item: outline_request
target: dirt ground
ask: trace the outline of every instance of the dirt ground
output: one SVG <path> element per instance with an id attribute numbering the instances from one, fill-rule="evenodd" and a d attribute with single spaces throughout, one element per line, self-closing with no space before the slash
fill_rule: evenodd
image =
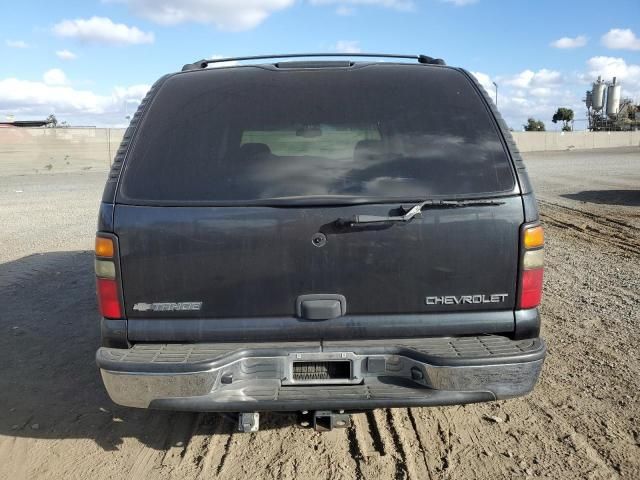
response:
<path id="1" fill-rule="evenodd" d="M 100 175 L 0 177 L 0 216 L 6 225 L 0 239 L 0 345 L 0 479 L 185 479 L 189 478 L 346 479 L 586 478 L 591 479 L 640 479 L 640 207 L 640 155 L 636 151 L 606 154 L 611 179 L 591 188 L 580 179 L 585 167 L 579 153 L 526 157 L 539 194 L 542 219 L 547 232 L 543 336 L 550 348 L 539 384 L 529 397 L 501 402 L 454 407 L 381 410 L 354 416 L 354 427 L 323 434 L 296 427 L 294 415 L 263 414 L 258 434 L 235 433 L 235 421 L 223 415 L 168 413 L 121 408 L 111 403 L 103 389 L 93 358 L 99 339 L 90 247 L 99 191 L 91 188 L 104 180 Z M 25 213 L 37 207 L 46 210 L 34 217 L 29 243 L 25 243 Z M 67 225 L 85 237 L 47 235 L 48 229 Z M 55 206 L 76 197 L 72 210 L 59 212 Z M 557 162 L 565 162 L 563 177 L 552 171 Z"/>

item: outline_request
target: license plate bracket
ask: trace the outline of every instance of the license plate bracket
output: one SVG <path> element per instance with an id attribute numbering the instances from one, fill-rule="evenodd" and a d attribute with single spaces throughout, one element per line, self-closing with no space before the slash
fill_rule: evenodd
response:
<path id="1" fill-rule="evenodd" d="M 358 384 L 362 382 L 362 359 L 349 352 L 310 353 L 293 353 L 289 355 L 284 366 L 283 385 L 306 385 L 329 384 Z"/>

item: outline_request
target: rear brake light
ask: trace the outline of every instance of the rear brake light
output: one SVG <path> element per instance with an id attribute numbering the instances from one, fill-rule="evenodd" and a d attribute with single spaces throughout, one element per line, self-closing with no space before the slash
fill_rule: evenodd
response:
<path id="1" fill-rule="evenodd" d="M 520 308 L 527 309 L 537 307 L 540 303 L 542 294 L 543 276 L 543 268 L 539 268 L 532 270 L 524 270 L 522 276 L 520 302 Z"/>
<path id="2" fill-rule="evenodd" d="M 526 309 L 537 307 L 540 303 L 542 295 L 543 281 L 544 249 L 543 251 L 544 239 L 544 233 L 541 226 L 537 225 L 524 228 L 522 234 L 522 246 L 524 250 L 522 257 L 520 284 L 519 308 Z"/>
<path id="3" fill-rule="evenodd" d="M 116 280 L 99 278 L 97 280 L 97 294 L 100 311 L 104 318 L 118 319 L 122 317 L 120 302 L 118 291 L 118 285 Z"/>
<path id="4" fill-rule="evenodd" d="M 119 273 L 116 267 L 118 259 L 117 247 L 115 235 L 99 233 L 96 237 L 95 246 L 95 253 L 96 257 L 94 262 L 96 278 L 96 287 L 99 307 L 101 315 L 106 318 L 113 319 L 118 319 L 123 318 L 123 309 L 121 299 L 120 290 Z"/>

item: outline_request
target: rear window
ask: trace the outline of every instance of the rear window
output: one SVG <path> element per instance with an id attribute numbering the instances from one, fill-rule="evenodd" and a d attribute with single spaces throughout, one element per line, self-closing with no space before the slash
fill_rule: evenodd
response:
<path id="1" fill-rule="evenodd" d="M 416 65 L 379 65 L 347 69 L 277 70 L 255 67 L 224 69 L 175 75 L 163 85 L 144 118 L 129 156 L 117 200 L 126 203 L 149 203 L 232 202 L 318 196 L 391 199 L 418 199 L 490 195 L 513 190 L 514 180 L 511 165 L 492 120 L 481 98 L 467 78 L 457 70 Z"/>

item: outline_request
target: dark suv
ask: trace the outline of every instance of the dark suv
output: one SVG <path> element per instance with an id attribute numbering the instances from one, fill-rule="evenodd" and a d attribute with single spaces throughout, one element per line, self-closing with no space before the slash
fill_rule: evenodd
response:
<path id="1" fill-rule="evenodd" d="M 150 90 L 128 128 L 108 178 L 100 210 L 96 246 L 96 269 L 103 344 L 96 356 L 109 396 L 120 405 L 178 410 L 244 412 L 243 429 L 256 429 L 254 411 L 310 411 L 334 425 L 335 413 L 382 407 L 434 406 L 489 401 L 527 394 L 535 385 L 545 357 L 538 311 L 542 287 L 543 235 L 530 182 L 511 135 L 484 90 L 468 72 L 423 55 L 387 61 L 335 61 L 304 55 L 304 60 L 205 68 L 216 61 L 199 61 L 160 79 Z"/>

